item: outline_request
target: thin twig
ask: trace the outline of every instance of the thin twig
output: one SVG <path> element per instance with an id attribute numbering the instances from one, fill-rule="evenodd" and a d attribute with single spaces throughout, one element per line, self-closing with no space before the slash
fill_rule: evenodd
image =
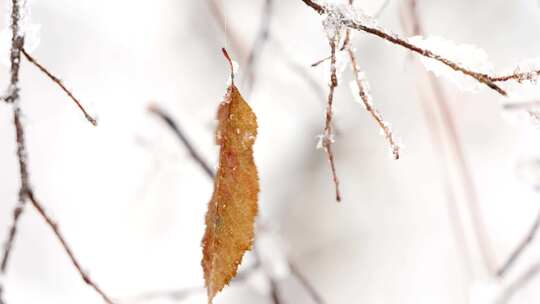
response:
<path id="1" fill-rule="evenodd" d="M 397 161 L 400 157 L 400 147 L 389 125 L 384 120 L 381 114 L 374 107 L 371 101 L 371 97 L 368 93 L 368 87 L 365 82 L 361 73 L 358 63 L 351 44 L 352 34 L 350 29 L 346 29 L 346 36 L 343 43 L 342 50 L 344 50 L 348 53 L 353 76 L 358 89 L 358 93 L 366 111 L 370 114 L 384 134 L 391 148 L 392 156 Z M 355 0 L 349 0 L 349 5 L 353 6 Z"/>
<path id="2" fill-rule="evenodd" d="M 536 218 L 532 226 L 525 237 L 523 239 L 518 245 L 503 265 L 497 272 L 497 277 L 504 277 L 505 275 L 513 266 L 526 250 L 535 238 L 540 227 L 540 212 Z"/>
<path id="3" fill-rule="evenodd" d="M 46 212 L 43 206 L 36 199 L 32 191 L 28 191 L 26 195 L 29 200 L 33 206 L 51 229 L 54 234 L 60 243 L 64 251 L 65 251 L 72 263 L 84 282 L 92 288 L 102 297 L 105 302 L 109 304 L 113 304 L 113 302 L 97 285 L 91 278 L 82 268 L 79 261 L 78 261 L 69 245 L 60 231 L 57 223 L 53 221 L 49 215 Z"/>
<path id="4" fill-rule="evenodd" d="M 372 117 L 383 132 L 390 146 L 393 157 L 397 161 L 400 157 L 400 147 L 391 129 L 388 124 L 384 120 L 381 114 L 374 108 L 369 96 L 366 90 L 366 86 L 363 82 L 365 81 L 360 77 L 360 72 L 355 55 L 353 51 L 349 46 L 347 48 L 355 81 L 358 88 L 358 92 L 361 100 L 366 110 Z"/>
<path id="5" fill-rule="evenodd" d="M 502 76 L 490 77 L 491 81 L 496 82 L 503 82 L 511 80 L 514 80 L 518 82 L 522 82 L 526 80 L 533 80 L 537 78 L 540 74 L 540 70 L 533 70 L 535 71 L 525 72 L 517 72 L 513 74 Z"/>
<path id="6" fill-rule="evenodd" d="M 97 120 L 88 113 L 81 103 L 63 83 L 59 78 L 54 75 L 46 68 L 41 64 L 33 57 L 23 48 L 20 50 L 27 60 L 39 69 L 43 73 L 50 78 L 53 82 L 59 86 L 62 91 L 66 93 L 69 98 L 73 101 L 83 114 L 85 117 L 92 125 L 97 126 Z"/>
<path id="7" fill-rule="evenodd" d="M 195 148 L 185 134 L 185 133 L 177 123 L 167 114 L 163 110 L 154 105 L 148 107 L 149 112 L 156 115 L 163 121 L 182 143 L 183 145 L 188 151 L 190 155 L 193 159 L 201 168 L 206 174 L 206 175 L 212 179 L 214 178 L 214 172 L 209 165 Z"/>
<path id="8" fill-rule="evenodd" d="M 329 90 L 327 102 L 327 107 L 325 115 L 325 125 L 322 137 L 321 138 L 322 147 L 325 149 L 331 169 L 332 178 L 335 186 L 335 194 L 337 203 L 341 201 L 341 196 L 335 163 L 335 159 L 332 148 L 333 138 L 332 126 L 334 93 L 338 83 L 336 69 L 336 41 L 340 40 L 335 37 L 329 37 L 329 42 L 331 50 L 330 78 L 329 86 Z"/>
<path id="9" fill-rule="evenodd" d="M 247 59 L 246 70 L 247 75 L 246 78 L 248 94 L 252 92 L 257 80 L 255 70 L 259 59 L 265 46 L 269 39 L 270 35 L 270 26 L 272 17 L 273 7 L 273 0 L 264 0 L 265 2 L 263 8 L 260 26 L 255 41 Z"/>
<path id="10" fill-rule="evenodd" d="M 504 304 L 509 303 L 512 298 L 517 292 L 521 290 L 525 287 L 535 278 L 540 274 L 540 262 L 536 262 L 515 280 L 502 292 L 501 296 L 497 300 L 496 304 Z"/>

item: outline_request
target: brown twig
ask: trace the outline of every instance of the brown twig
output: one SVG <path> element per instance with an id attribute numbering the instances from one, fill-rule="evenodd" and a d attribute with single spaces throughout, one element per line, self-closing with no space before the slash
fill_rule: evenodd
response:
<path id="1" fill-rule="evenodd" d="M 17 233 L 19 220 L 24 210 L 26 202 L 25 197 L 27 192 L 30 190 L 29 175 L 27 167 L 27 155 L 24 129 L 21 122 L 21 111 L 18 104 L 18 100 L 14 100 L 13 118 L 16 133 L 17 157 L 19 165 L 20 183 L 20 188 L 18 196 L 18 202 L 13 212 L 12 219 L 12 223 L 9 229 L 7 242 L 6 241 L 2 257 L 2 261 L 0 269 L 1 273 L 6 273 L 10 255 L 12 251 L 14 243 Z"/>
<path id="2" fill-rule="evenodd" d="M 98 293 L 102 297 L 105 302 L 109 304 L 114 304 L 110 297 L 105 294 L 82 268 L 80 263 L 75 256 L 72 250 L 65 239 L 60 230 L 57 223 L 51 219 L 51 218 L 46 212 L 43 206 L 36 199 L 32 191 L 28 191 L 26 195 L 29 200 L 38 213 L 44 220 L 51 229 L 54 234 L 60 243 L 64 251 L 65 251 L 72 263 L 84 282 Z"/>
<path id="3" fill-rule="evenodd" d="M 428 75 L 430 88 L 434 96 L 433 103 L 442 120 L 444 136 L 448 139 L 451 150 L 450 152 L 454 159 L 453 163 L 457 168 L 461 185 L 464 192 L 466 201 L 469 207 L 469 211 L 474 231 L 483 260 L 485 266 L 488 272 L 493 275 L 496 270 L 495 263 L 488 234 L 486 230 L 482 215 L 477 191 L 473 180 L 471 171 L 467 163 L 461 142 L 457 130 L 455 120 L 448 105 L 447 99 L 437 79 L 432 75 Z M 409 0 L 407 7 L 412 24 L 409 30 L 414 30 L 413 35 L 420 35 L 425 34 L 418 15 L 416 0 Z M 460 228 L 456 235 L 462 235 L 462 228 Z M 455 223 L 456 229 L 460 222 L 456 218 Z"/>
<path id="4" fill-rule="evenodd" d="M 366 110 L 372 117 L 383 132 L 391 148 L 391 151 L 394 159 L 397 160 L 400 158 L 400 147 L 393 133 L 388 124 L 384 120 L 381 114 L 374 108 L 372 104 L 369 96 L 367 92 L 366 86 L 363 82 L 364 80 L 360 78 L 360 70 L 358 66 L 356 58 L 354 53 L 350 46 L 347 46 L 347 52 L 348 52 L 355 81 L 358 88 L 358 92 L 361 100 Z"/>
<path id="5" fill-rule="evenodd" d="M 335 159 L 332 148 L 333 138 L 332 126 L 333 116 L 333 110 L 334 94 L 335 90 L 338 85 L 336 66 L 336 45 L 337 37 L 329 37 L 329 42 L 331 50 L 330 79 L 329 86 L 329 90 L 327 102 L 327 107 L 325 115 L 325 125 L 322 137 L 321 136 L 322 146 L 326 152 L 331 169 L 332 178 L 335 186 L 335 194 L 337 203 L 341 201 L 341 196 L 335 163 Z"/>
<path id="6" fill-rule="evenodd" d="M 81 103 L 63 83 L 59 78 L 54 75 L 46 68 L 41 64 L 33 57 L 23 48 L 20 49 L 25 58 L 53 81 L 53 83 L 57 84 L 63 92 L 65 92 L 69 98 L 73 101 L 83 114 L 85 117 L 92 125 L 97 126 L 97 120 L 88 113 Z"/>
<path id="7" fill-rule="evenodd" d="M 513 251 L 509 257 L 503 265 L 497 272 L 497 277 L 504 277 L 507 272 L 511 269 L 516 262 L 522 255 L 533 241 L 535 238 L 540 227 L 540 212 L 536 218 L 532 226 L 526 235 L 523 239 Z"/>
<path id="8" fill-rule="evenodd" d="M 161 109 L 155 105 L 151 105 L 147 108 L 149 112 L 158 116 L 169 128 L 173 132 L 183 145 L 188 151 L 190 155 L 193 159 L 201 168 L 206 174 L 206 175 L 212 179 L 214 178 L 214 172 L 211 168 L 199 153 L 194 147 L 181 128 L 172 118 Z"/>
<path id="9" fill-rule="evenodd" d="M 351 68 L 352 70 L 354 79 L 358 89 L 358 93 L 366 111 L 370 114 L 384 134 L 391 148 L 392 156 L 397 161 L 400 157 L 400 147 L 389 125 L 384 120 L 382 116 L 377 109 L 375 109 L 370 99 L 365 81 L 360 75 L 360 69 L 355 55 L 351 45 L 351 29 L 346 29 L 346 36 L 343 43 L 342 50 L 346 50 L 349 56 Z M 350 7 L 354 4 L 354 0 L 349 0 Z"/>

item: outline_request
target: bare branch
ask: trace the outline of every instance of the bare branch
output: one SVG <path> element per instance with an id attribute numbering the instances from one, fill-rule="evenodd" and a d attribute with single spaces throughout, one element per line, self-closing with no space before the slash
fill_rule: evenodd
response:
<path id="1" fill-rule="evenodd" d="M 332 178 L 335 186 L 336 202 L 341 202 L 341 196 L 335 163 L 335 159 L 332 148 L 333 138 L 332 126 L 333 114 L 333 105 L 335 89 L 338 85 L 336 70 L 336 41 L 336 37 L 329 37 L 329 42 L 331 50 L 331 59 L 330 70 L 331 78 L 329 84 L 329 90 L 327 102 L 327 107 L 325 117 L 325 127 L 321 139 L 322 147 L 325 149 L 331 169 Z"/>
<path id="2" fill-rule="evenodd" d="M 20 50 L 27 60 L 35 66 L 43 73 L 50 78 L 53 82 L 59 86 L 61 90 L 65 92 L 68 96 L 76 105 L 78 107 L 85 117 L 92 125 L 97 126 L 97 122 L 95 118 L 90 115 L 82 105 L 78 99 L 74 96 L 70 90 L 66 88 L 62 81 L 57 77 L 52 74 L 49 70 L 42 65 L 23 48 Z"/>
<path id="3" fill-rule="evenodd" d="M 27 165 L 27 156 L 24 129 L 21 122 L 21 111 L 18 104 L 18 100 L 14 100 L 14 107 L 13 112 L 14 118 L 14 124 L 16 133 L 17 157 L 19 163 L 20 179 L 20 188 L 18 196 L 18 202 L 13 212 L 12 219 L 12 223 L 9 229 L 8 236 L 3 252 L 2 261 L 0 269 L 2 273 L 6 273 L 10 255 L 12 251 L 16 235 L 17 235 L 19 219 L 25 208 L 25 194 L 30 190 L 29 175 Z"/>
<path id="4" fill-rule="evenodd" d="M 540 227 L 540 212 L 536 218 L 532 226 L 526 235 L 523 239 L 518 245 L 503 265 L 497 272 L 497 277 L 504 277 L 505 275 L 522 255 L 526 250 L 535 238 Z"/>
<path id="5" fill-rule="evenodd" d="M 151 105 L 148 109 L 150 113 L 154 114 L 162 120 L 174 133 L 188 151 L 193 160 L 197 163 L 210 179 L 214 179 L 214 172 L 209 165 L 195 148 L 187 137 L 184 132 L 176 122 L 166 113 L 155 105 Z"/>
<path id="6" fill-rule="evenodd" d="M 57 223 L 53 221 L 49 215 L 45 211 L 43 206 L 36 200 L 32 191 L 29 191 L 25 194 L 38 213 L 45 221 L 50 228 L 60 243 L 63 249 L 66 253 L 71 261 L 73 265 L 80 275 L 83 281 L 92 288 L 102 297 L 105 302 L 109 304 L 113 304 L 113 302 L 96 284 L 90 277 L 82 268 L 79 261 L 78 261 L 69 245 L 60 231 Z"/>

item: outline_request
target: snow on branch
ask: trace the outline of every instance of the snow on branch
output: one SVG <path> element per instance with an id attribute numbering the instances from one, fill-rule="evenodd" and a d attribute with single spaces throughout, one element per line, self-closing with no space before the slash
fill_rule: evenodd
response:
<path id="1" fill-rule="evenodd" d="M 321 5 L 309 0 L 301 0 L 308 6 L 315 10 L 318 14 L 326 16 L 335 16 L 333 18 L 339 21 L 339 26 L 349 28 L 376 36 L 391 43 L 402 47 L 421 56 L 438 62 L 457 72 L 461 73 L 472 78 L 503 96 L 507 96 L 508 92 L 495 83 L 511 80 L 518 80 L 529 79 L 540 75 L 540 70 L 528 72 L 519 72 L 503 76 L 494 76 L 488 73 L 484 70 L 475 70 L 476 65 L 471 67 L 464 64 L 468 62 L 457 61 L 453 58 L 449 58 L 442 55 L 435 51 L 418 44 L 421 40 L 419 38 L 411 40 L 403 38 L 379 26 L 369 18 L 363 18 L 363 14 L 353 9 L 352 6 L 338 5 Z M 481 52 L 475 51 L 477 57 Z M 463 50 L 463 48 L 458 47 L 457 50 Z M 429 42 L 427 46 L 433 46 Z"/>

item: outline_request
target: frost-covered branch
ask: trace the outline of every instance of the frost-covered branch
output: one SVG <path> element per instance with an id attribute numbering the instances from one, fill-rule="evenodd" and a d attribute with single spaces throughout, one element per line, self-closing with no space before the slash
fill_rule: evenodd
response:
<path id="1" fill-rule="evenodd" d="M 25 206 L 25 201 L 24 197 L 25 193 L 29 187 L 28 174 L 26 162 L 26 148 L 23 129 L 20 121 L 21 117 L 19 105 L 19 81 L 20 59 L 20 50 L 24 42 L 24 36 L 21 35 L 19 28 L 20 13 L 21 5 L 18 0 L 12 0 L 11 5 L 11 20 L 12 40 L 10 62 L 10 71 L 11 75 L 9 89 L 5 98 L 6 102 L 13 103 L 13 116 L 16 134 L 17 152 L 17 158 L 19 163 L 20 183 L 20 187 L 17 204 L 14 209 L 12 223 L 10 226 L 7 239 L 4 245 L 0 270 L 3 277 L 6 272 L 9 259 L 17 232 L 18 223 Z M 3 289 L 1 285 L 0 289 Z"/>
<path id="2" fill-rule="evenodd" d="M 329 89 L 327 101 L 327 106 L 325 116 L 325 125 L 323 133 L 320 137 L 319 147 L 324 148 L 330 165 L 332 177 L 335 187 L 336 201 L 341 202 L 341 196 L 335 163 L 335 159 L 332 147 L 334 141 L 333 126 L 333 107 L 335 90 L 338 85 L 336 66 L 336 57 L 337 43 L 339 40 L 339 32 L 328 33 L 330 34 L 328 38 L 331 51 L 330 68 L 330 74 Z"/>
<path id="3" fill-rule="evenodd" d="M 92 125 L 97 126 L 97 120 L 89 114 L 85 108 L 83 107 L 81 103 L 64 84 L 59 78 L 54 75 L 46 68 L 41 64 L 33 57 L 23 48 L 20 49 L 22 53 L 27 60 L 35 66 L 43 73 L 52 80 L 55 84 L 59 86 L 62 91 L 66 93 L 69 98 L 73 101 L 83 114 L 85 117 Z"/>
<path id="4" fill-rule="evenodd" d="M 304 4 L 315 10 L 320 15 L 332 16 L 339 27 L 340 26 L 345 27 L 370 34 L 406 49 L 421 56 L 438 62 L 457 72 L 459 72 L 474 79 L 478 82 L 490 88 L 503 96 L 508 96 L 507 92 L 495 83 L 501 81 L 530 79 L 540 75 L 540 71 L 536 71 L 524 73 L 517 73 L 502 77 L 494 76 L 481 72 L 475 71 L 458 63 L 455 61 L 438 54 L 426 48 L 423 48 L 396 34 L 390 32 L 380 27 L 370 19 L 360 18 L 357 16 L 356 12 L 348 7 L 329 5 L 324 6 L 310 0 L 302 0 Z"/>
<path id="5" fill-rule="evenodd" d="M 17 0 L 11 0 L 11 22 L 10 26 L 12 33 L 10 55 L 10 83 L 7 94 L 2 98 L 7 102 L 11 102 L 13 103 L 17 101 L 19 97 L 19 76 L 21 52 L 24 42 L 24 35 L 20 30 L 21 8 L 21 1 Z"/>
<path id="6" fill-rule="evenodd" d="M 390 126 L 383 118 L 377 109 L 374 108 L 368 90 L 369 87 L 364 78 L 364 73 L 359 70 L 356 57 L 353 50 L 349 45 L 346 49 L 349 56 L 354 78 L 354 82 L 357 88 L 357 92 L 366 111 L 370 114 L 381 130 L 390 145 L 392 156 L 396 160 L 400 158 L 400 146 Z M 354 94 L 354 87 L 353 92 Z"/>

